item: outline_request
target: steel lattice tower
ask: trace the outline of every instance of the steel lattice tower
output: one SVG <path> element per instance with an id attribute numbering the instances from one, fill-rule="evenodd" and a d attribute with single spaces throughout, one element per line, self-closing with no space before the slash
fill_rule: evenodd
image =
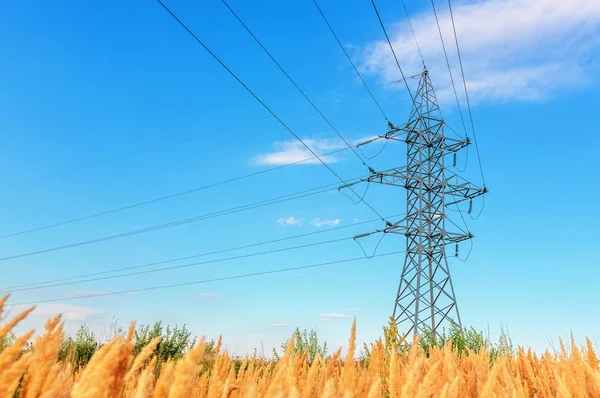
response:
<path id="1" fill-rule="evenodd" d="M 439 333 L 440 328 L 452 324 L 462 327 L 446 254 L 446 246 L 472 238 L 472 233 L 461 229 L 446 217 L 446 207 L 470 200 L 488 191 L 468 182 L 447 168 L 446 162 L 448 155 L 453 155 L 456 162 L 456 152 L 470 144 L 469 139 L 454 139 L 445 135 L 446 127 L 427 70 L 423 70 L 408 121 L 402 128 L 389 125 L 390 129 L 386 134 L 359 145 L 363 145 L 380 138 L 406 142 L 406 166 L 377 172 L 371 169 L 371 176 L 360 181 L 399 186 L 406 188 L 406 217 L 395 223 L 388 223 L 384 229 L 357 236 L 358 238 L 377 233 L 403 234 L 406 239 L 406 254 L 394 306 L 393 315 L 400 331 L 406 335 L 419 334 L 427 330 Z M 446 224 L 452 224 L 462 232 L 448 232 Z"/>

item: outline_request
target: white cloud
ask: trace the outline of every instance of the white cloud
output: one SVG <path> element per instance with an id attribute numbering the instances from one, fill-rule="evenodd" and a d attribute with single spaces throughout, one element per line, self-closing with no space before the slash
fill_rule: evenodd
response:
<path id="1" fill-rule="evenodd" d="M 459 4 L 453 7 L 454 15 L 470 98 L 474 102 L 489 100 L 518 100 L 535 101 L 546 97 L 555 90 L 585 83 L 586 70 L 597 66 L 599 60 L 593 58 L 600 48 L 600 2 L 585 0 L 486 0 Z M 455 101 L 437 28 L 431 6 L 411 18 L 418 40 L 440 100 L 446 105 L 453 105 Z M 387 81 L 399 78 L 399 72 L 387 43 L 382 40 L 368 44 L 364 49 L 361 67 L 364 71 L 375 74 Z M 412 35 L 403 19 L 391 28 L 391 40 L 406 75 L 420 73 L 422 66 Z M 441 2 L 437 10 L 457 89 L 463 88 L 448 7 Z"/>
<path id="2" fill-rule="evenodd" d="M 76 297 L 93 296 L 112 295 L 110 294 L 121 295 L 132 296 L 139 295 L 139 292 L 133 292 L 115 293 L 110 291 L 98 290 L 82 290 L 80 291 L 76 291 L 64 293 L 63 296 L 68 297 Z"/>
<path id="3" fill-rule="evenodd" d="M 37 317 L 47 319 L 62 313 L 62 320 L 69 321 L 87 321 L 91 319 L 99 318 L 105 316 L 104 312 L 85 307 L 65 304 L 38 304 L 31 315 Z M 19 305 L 14 307 L 15 313 L 18 313 L 28 307 Z"/>
<path id="4" fill-rule="evenodd" d="M 325 314 L 321 314 L 317 315 L 318 317 L 332 319 L 337 319 L 350 318 L 350 316 L 346 314 L 340 313 L 323 313 Z"/>
<path id="5" fill-rule="evenodd" d="M 289 325 L 285 323 L 274 323 L 270 325 L 273 327 L 288 327 Z"/>
<path id="6" fill-rule="evenodd" d="M 287 140 L 285 141 L 278 141 L 273 144 L 275 151 L 259 155 L 254 158 L 253 163 L 260 165 L 272 165 L 270 166 L 283 165 L 303 161 L 297 164 L 319 164 L 320 162 L 304 145 L 297 140 Z M 335 163 L 339 162 L 343 159 L 342 155 L 347 151 L 340 151 L 348 147 L 342 139 L 310 139 L 308 138 L 303 140 L 309 148 L 317 154 L 321 159 L 327 163 Z M 353 146 L 376 137 L 376 135 L 368 135 L 354 140 L 350 140 L 345 136 L 351 146 Z M 325 155 L 335 151 L 339 151 L 330 155 Z"/>
<path id="7" fill-rule="evenodd" d="M 353 223 L 356 223 L 360 221 L 360 219 L 358 218 L 353 218 Z"/>
<path id="8" fill-rule="evenodd" d="M 221 297 L 222 295 L 218 293 L 204 292 L 198 294 L 199 297 L 210 298 L 212 298 Z"/>
<path id="9" fill-rule="evenodd" d="M 289 216 L 291 217 L 283 218 L 279 218 L 277 221 L 279 225 L 284 226 L 299 226 L 303 224 L 303 219 L 294 217 L 295 216 Z"/>
<path id="10" fill-rule="evenodd" d="M 257 156 L 254 160 L 255 164 L 266 165 L 280 165 L 303 161 L 301 164 L 317 164 L 321 162 L 316 158 L 312 159 L 315 156 L 297 140 L 289 140 L 287 141 L 279 141 L 274 143 L 275 151 Z M 339 157 L 331 155 L 321 156 L 322 155 L 342 148 L 346 145 L 342 141 L 323 139 L 303 139 L 307 146 L 323 159 L 326 163 L 335 163 L 339 161 Z"/>
<path id="11" fill-rule="evenodd" d="M 324 219 L 316 218 L 310 222 L 312 224 L 318 228 L 325 226 L 336 226 L 340 224 L 342 220 L 338 218 L 339 219 Z"/>
<path id="12" fill-rule="evenodd" d="M 96 290 L 80 290 L 82 291 L 77 291 L 67 292 L 63 294 L 63 296 L 68 297 L 79 297 L 91 295 L 103 295 L 112 293 L 108 291 Z"/>

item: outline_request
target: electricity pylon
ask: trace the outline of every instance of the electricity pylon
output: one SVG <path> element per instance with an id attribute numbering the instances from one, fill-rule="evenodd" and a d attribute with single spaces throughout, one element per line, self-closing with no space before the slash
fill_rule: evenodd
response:
<path id="1" fill-rule="evenodd" d="M 474 237 L 471 233 L 463 230 L 446 217 L 446 207 L 465 201 L 469 201 L 487 192 L 486 188 L 477 187 L 456 174 L 446 167 L 446 156 L 453 154 L 455 166 L 457 152 L 470 144 L 469 139 L 454 139 L 445 135 L 446 129 L 427 69 L 421 75 L 408 123 L 398 128 L 389 123 L 390 130 L 384 135 L 363 143 L 358 146 L 380 139 L 402 141 L 407 144 L 406 166 L 380 171 L 371 170 L 370 176 L 347 186 L 362 182 L 373 182 L 406 188 L 407 202 L 405 218 L 395 223 L 388 222 L 386 228 L 357 236 L 359 238 L 377 233 L 403 234 L 406 239 L 406 253 L 393 313 L 400 332 L 405 332 L 405 336 L 431 330 L 436 335 L 443 326 L 455 325 L 462 328 L 446 254 L 446 245 L 454 243 L 458 254 L 458 243 Z M 461 232 L 451 232 L 446 229 L 447 221 L 457 227 Z"/>

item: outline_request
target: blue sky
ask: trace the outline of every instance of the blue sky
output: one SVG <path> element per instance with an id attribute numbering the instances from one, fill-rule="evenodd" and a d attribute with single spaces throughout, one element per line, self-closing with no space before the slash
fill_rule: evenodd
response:
<path id="1" fill-rule="evenodd" d="M 117 208 L 266 169 L 311 156 L 155 2 L 48 3 L 32 1 L 2 4 L 0 76 L 0 147 L 2 174 L 0 236 Z M 540 350 L 571 331 L 578 337 L 600 338 L 597 241 L 598 168 L 595 153 L 600 141 L 593 119 L 600 105 L 598 80 L 600 7 L 596 2 L 547 0 L 486 0 L 453 4 L 487 186 L 490 190 L 482 216 L 468 225 L 476 237 L 468 262 L 449 260 L 463 323 L 497 334 L 506 327 L 515 342 Z M 228 347 L 238 353 L 269 349 L 289 337 L 294 327 L 315 328 L 334 348 L 347 342 L 352 318 L 357 317 L 359 341 L 377 339 L 393 307 L 402 260 L 398 255 L 299 271 L 130 294 L 84 299 L 78 295 L 126 290 L 334 261 L 361 256 L 361 248 L 349 239 L 339 243 L 143 275 L 13 293 L 11 303 L 62 298 L 74 299 L 41 304 L 21 329 L 42 327 L 44 319 L 61 311 L 71 332 L 85 321 L 101 335 L 112 320 L 180 324 L 210 338 L 222 334 Z M 4 287 L 143 264 L 342 226 L 349 228 L 232 253 L 236 255 L 342 238 L 381 227 L 378 223 L 351 225 L 376 218 L 368 209 L 335 191 L 143 234 L 0 262 Z M 386 131 L 386 124 L 310 1 L 231 1 L 233 8 L 346 139 L 354 142 Z M 97 218 L 0 240 L 1 258 L 143 228 L 239 206 L 336 182 L 335 177 L 314 161 Z M 170 1 L 165 3 L 306 142 L 319 154 L 343 147 L 336 135 L 285 78 L 219 1 L 202 2 Z M 403 85 L 389 83 L 400 78 L 369 1 L 336 2 L 323 0 L 319 3 L 391 121 L 399 125 L 409 116 L 409 98 Z M 462 129 L 431 8 L 427 2 L 407 1 L 407 7 L 447 121 L 455 130 Z M 409 76 L 420 72 L 420 60 L 399 3 L 379 0 L 378 5 L 403 68 Z M 386 217 L 403 212 L 405 192 L 391 187 L 371 186 L 365 199 Z M 363 166 L 348 151 L 324 159 L 346 180 L 366 174 Z M 404 164 L 404 146 L 393 144 L 370 162 L 376 169 Z M 461 83 L 445 2 L 439 2 L 438 9 L 455 79 Z M 188 141 L 49 178 L 37 178 L 183 140 Z M 382 253 L 403 250 L 403 239 L 388 235 L 378 250 Z M 465 176 L 480 184 L 475 154 L 471 147 Z M 377 237 L 363 240 L 366 250 L 373 250 Z M 375 145 L 364 150 L 367 156 L 375 155 L 382 147 Z M 470 243 L 461 244 L 460 256 L 468 254 Z"/>

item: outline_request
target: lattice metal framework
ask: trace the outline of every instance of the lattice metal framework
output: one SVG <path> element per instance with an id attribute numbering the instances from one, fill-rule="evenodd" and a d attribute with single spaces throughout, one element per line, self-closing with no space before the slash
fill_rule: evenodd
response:
<path id="1" fill-rule="evenodd" d="M 452 324 L 462 327 L 446 254 L 446 245 L 473 238 L 472 233 L 463 230 L 446 217 L 446 210 L 448 206 L 475 198 L 487 192 L 486 188 L 476 187 L 446 167 L 446 158 L 469 145 L 469 139 L 452 138 L 445 135 L 446 129 L 427 69 L 421 75 L 408 122 L 401 127 L 389 126 L 390 130 L 384 135 L 359 145 L 363 145 L 378 139 L 403 141 L 407 145 L 406 166 L 382 171 L 371 171 L 371 175 L 362 181 L 405 187 L 407 197 L 405 218 L 395 223 L 389 223 L 384 229 L 357 236 L 358 238 L 377 233 L 403 234 L 406 239 L 406 253 L 393 313 L 400 331 L 406 335 L 423 333 L 427 329 L 439 334 L 440 328 Z M 452 224 L 461 232 L 451 232 L 446 229 L 447 224 Z"/>

